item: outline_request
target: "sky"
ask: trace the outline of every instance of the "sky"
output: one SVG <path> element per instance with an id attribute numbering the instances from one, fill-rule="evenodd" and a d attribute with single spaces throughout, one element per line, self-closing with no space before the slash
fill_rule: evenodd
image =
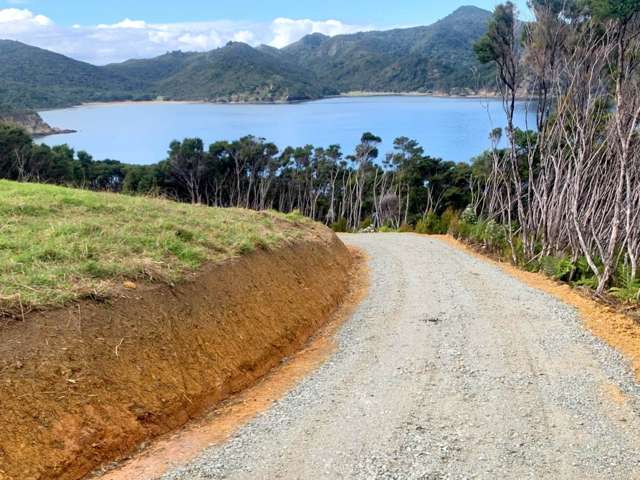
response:
<path id="1" fill-rule="evenodd" d="M 499 1 L 495 0 L 367 0 L 223 0 L 0 0 L 0 38 L 17 40 L 96 64 L 104 64 L 134 58 L 146 58 L 159 55 L 171 50 L 202 51 L 220 47 L 230 41 L 241 41 L 252 45 L 267 44 L 279 48 L 296 41 L 307 34 L 319 32 L 328 35 L 335 35 L 369 30 L 428 25 L 444 17 L 462 5 L 474 5 L 491 11 Z M 517 0 L 517 4 L 524 11 L 526 7 L 526 0 Z"/>

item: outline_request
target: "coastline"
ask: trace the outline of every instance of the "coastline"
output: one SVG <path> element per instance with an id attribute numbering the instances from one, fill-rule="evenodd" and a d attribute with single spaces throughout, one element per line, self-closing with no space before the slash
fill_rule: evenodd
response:
<path id="1" fill-rule="evenodd" d="M 496 99 L 500 97 L 497 93 L 483 92 L 465 95 L 455 95 L 438 92 L 386 92 L 364 91 L 354 91 L 333 95 L 329 95 L 317 98 L 300 100 L 270 101 L 226 101 L 204 100 L 120 100 L 97 102 L 86 102 L 67 107 L 39 109 L 38 112 L 42 112 L 66 109 L 70 108 L 91 107 L 116 106 L 123 105 L 169 105 L 173 104 L 180 105 L 268 105 L 289 105 L 314 102 L 328 99 L 349 98 L 386 97 L 424 97 L 439 98 L 462 99 Z"/>
<path id="2" fill-rule="evenodd" d="M 482 99 L 484 98 L 495 99 L 500 97 L 497 93 L 489 92 L 480 92 L 466 95 L 456 94 L 449 94 L 442 92 L 381 92 L 359 91 L 355 91 L 351 92 L 346 92 L 338 95 L 325 97 L 323 98 L 349 98 L 372 97 L 383 97 L 387 96 L 392 97 L 424 97 L 439 98 L 462 99 Z"/>

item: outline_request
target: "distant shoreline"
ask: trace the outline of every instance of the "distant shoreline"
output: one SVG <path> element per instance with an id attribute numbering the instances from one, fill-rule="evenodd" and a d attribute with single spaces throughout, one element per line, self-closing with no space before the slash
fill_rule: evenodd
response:
<path id="1" fill-rule="evenodd" d="M 423 97 L 440 98 L 463 99 L 477 99 L 488 98 L 493 99 L 498 98 L 498 94 L 494 93 L 486 92 L 464 95 L 455 95 L 438 92 L 379 92 L 357 91 L 347 92 L 338 95 L 326 97 L 324 98 L 348 98 L 371 97 L 389 96 L 402 97 Z"/>
<path id="2" fill-rule="evenodd" d="M 384 92 L 355 91 L 351 92 L 347 92 L 336 95 L 330 95 L 314 99 L 283 101 L 219 101 L 197 100 L 121 100 L 97 102 L 88 102 L 64 108 L 92 107 L 126 105 L 196 104 L 199 105 L 290 105 L 313 102 L 329 99 L 344 98 L 390 97 L 424 97 L 439 98 L 462 99 L 481 99 L 483 98 L 494 99 L 498 98 L 498 94 L 486 92 L 466 95 L 456 95 L 434 92 Z M 43 109 L 38 111 L 61 110 L 59 108 L 52 109 Z"/>

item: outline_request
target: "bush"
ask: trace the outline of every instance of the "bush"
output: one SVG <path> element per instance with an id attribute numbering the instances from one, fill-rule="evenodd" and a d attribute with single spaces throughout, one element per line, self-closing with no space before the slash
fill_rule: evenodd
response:
<path id="1" fill-rule="evenodd" d="M 425 217 L 417 222 L 415 230 L 416 232 L 424 234 L 441 234 L 446 233 L 446 228 L 444 227 L 442 219 L 434 212 L 429 212 Z"/>
<path id="2" fill-rule="evenodd" d="M 403 223 L 398 230 L 399 232 L 406 233 L 414 232 L 414 228 L 413 226 L 409 224 Z"/>
<path id="3" fill-rule="evenodd" d="M 465 209 L 460 216 L 460 220 L 465 223 L 472 225 L 476 224 L 478 222 L 478 218 L 476 214 L 475 209 L 470 205 L 465 208 Z"/>
<path id="4" fill-rule="evenodd" d="M 331 229 L 335 232 L 339 233 L 343 233 L 348 231 L 348 226 L 347 221 L 345 218 L 341 218 L 335 222 L 331 224 Z"/>
<path id="5" fill-rule="evenodd" d="M 373 224 L 371 217 L 367 217 L 360 223 L 359 230 L 363 230 L 368 228 L 369 227 Z"/>
<path id="6" fill-rule="evenodd" d="M 575 269 L 575 265 L 567 258 L 563 257 L 546 256 L 541 259 L 540 266 L 542 271 L 547 275 L 557 280 L 569 281 Z"/>
<path id="7" fill-rule="evenodd" d="M 626 301 L 633 300 L 640 301 L 640 279 L 636 279 L 632 277 L 630 268 L 625 264 L 621 262 L 617 268 L 614 277 L 614 287 L 610 289 L 610 293 L 621 300 Z"/>
<path id="8" fill-rule="evenodd" d="M 448 207 L 444 212 L 441 217 L 440 226 L 441 233 L 445 234 L 448 232 L 450 224 L 458 215 L 456 211 Z"/>

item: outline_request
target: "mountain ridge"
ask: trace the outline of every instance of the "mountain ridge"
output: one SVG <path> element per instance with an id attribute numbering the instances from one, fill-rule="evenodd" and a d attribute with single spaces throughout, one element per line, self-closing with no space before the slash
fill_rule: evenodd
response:
<path id="1" fill-rule="evenodd" d="M 65 107 L 89 102 L 156 99 L 222 102 L 283 102 L 315 99 L 357 91 L 375 92 L 467 95 L 476 93 L 488 86 L 490 67 L 478 65 L 471 46 L 484 32 L 491 13 L 478 7 L 461 7 L 432 25 L 386 30 L 361 32 L 330 37 L 319 33 L 312 33 L 281 49 L 265 45 L 255 47 L 239 42 L 229 42 L 225 46 L 206 52 L 190 52 L 174 51 L 149 59 L 131 59 L 120 63 L 96 66 L 36 47 L 9 40 L 0 40 L 0 109 L 25 110 Z"/>

